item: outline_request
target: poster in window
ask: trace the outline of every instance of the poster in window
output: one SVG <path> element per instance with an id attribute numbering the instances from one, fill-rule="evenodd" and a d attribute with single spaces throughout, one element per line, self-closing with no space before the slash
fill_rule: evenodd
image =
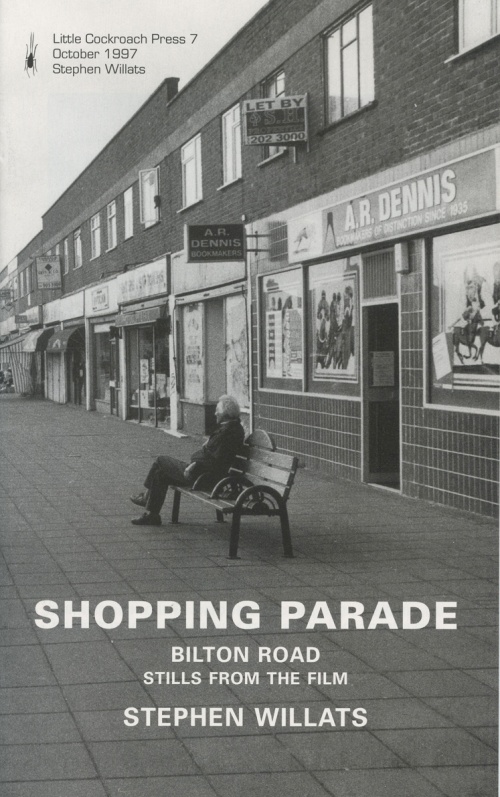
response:
<path id="1" fill-rule="evenodd" d="M 303 317 L 302 280 L 300 271 L 291 271 L 266 277 L 263 282 L 265 317 L 265 373 L 267 377 L 301 379 L 303 371 Z"/>
<path id="2" fill-rule="evenodd" d="M 344 260 L 312 267 L 309 271 L 309 286 L 311 314 L 311 339 L 313 363 L 313 380 L 358 381 L 357 345 L 357 321 L 356 314 L 357 300 L 357 275 L 352 272 L 344 272 Z"/>
<path id="3" fill-rule="evenodd" d="M 184 331 L 184 388 L 185 398 L 196 403 L 202 403 L 204 399 L 204 373 L 203 350 L 203 306 L 200 302 L 186 306 L 183 313 Z"/>
<path id="4" fill-rule="evenodd" d="M 246 311 L 246 301 L 244 296 L 227 296 L 226 303 L 226 369 L 227 393 L 235 397 L 238 401 L 241 407 L 249 407 L 249 399 L 248 358 Z"/>
<path id="5" fill-rule="evenodd" d="M 436 381 L 442 380 L 454 387 L 466 387 L 474 389 L 494 388 L 500 386 L 500 246 L 499 242 L 500 225 L 495 225 L 485 230 L 473 230 L 442 237 L 434 241 L 433 280 L 431 298 L 431 316 L 433 351 L 433 374 Z M 444 336 L 449 354 L 448 374 L 443 367 L 443 356 L 439 356 L 441 349 L 435 343 Z"/>

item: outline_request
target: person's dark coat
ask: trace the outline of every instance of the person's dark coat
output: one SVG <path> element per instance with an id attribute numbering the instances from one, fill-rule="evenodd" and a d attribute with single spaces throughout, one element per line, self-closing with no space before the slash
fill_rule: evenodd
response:
<path id="1" fill-rule="evenodd" d="M 237 454 L 241 453 L 244 440 L 244 430 L 239 419 L 233 419 L 220 424 L 201 449 L 195 451 L 191 457 L 191 462 L 196 462 L 197 466 L 190 475 L 195 479 L 203 473 L 209 473 L 213 484 L 225 477 Z"/>

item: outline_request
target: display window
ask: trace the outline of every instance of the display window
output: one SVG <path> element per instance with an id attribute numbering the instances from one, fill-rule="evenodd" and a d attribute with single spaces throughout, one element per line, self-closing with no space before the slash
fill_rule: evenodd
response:
<path id="1" fill-rule="evenodd" d="M 261 365 L 262 387 L 290 390 L 303 390 L 304 357 L 303 350 L 303 278 L 301 269 L 296 269 L 262 277 L 260 298 L 262 323 Z"/>
<path id="2" fill-rule="evenodd" d="M 165 428 L 169 428 L 170 418 L 169 387 L 169 366 L 168 337 L 166 327 L 159 323 L 155 326 L 147 326 L 135 328 L 127 331 L 127 365 L 129 389 L 128 404 L 128 417 L 143 424 Z"/>
<path id="3" fill-rule="evenodd" d="M 204 303 L 193 303 L 185 307 L 183 311 L 183 345 L 184 355 L 183 359 L 184 375 L 184 398 L 191 402 L 200 404 L 204 402 L 205 396 L 204 371 Z"/>
<path id="4" fill-rule="evenodd" d="M 429 288 L 430 356 L 430 402 L 435 403 L 498 411 L 498 390 L 500 386 L 500 223 L 433 238 L 431 245 L 431 271 Z"/>
<path id="5" fill-rule="evenodd" d="M 358 310 L 359 304 L 358 287 L 359 281 L 356 261 L 346 258 L 337 261 L 311 266 L 308 271 L 309 315 L 309 336 L 308 340 L 310 389 L 315 390 L 316 383 L 335 382 L 344 382 L 357 383 L 359 379 L 359 333 Z"/>

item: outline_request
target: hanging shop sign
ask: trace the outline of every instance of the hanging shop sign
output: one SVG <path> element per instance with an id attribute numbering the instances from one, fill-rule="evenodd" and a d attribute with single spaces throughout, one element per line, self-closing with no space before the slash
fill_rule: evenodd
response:
<path id="1" fill-rule="evenodd" d="M 54 289 L 62 287 L 61 276 L 60 255 L 49 255 L 36 257 L 37 285 L 39 289 Z"/>
<path id="2" fill-rule="evenodd" d="M 500 149 L 490 149 L 418 174 L 408 178 L 309 214 L 288 221 L 289 262 L 299 262 L 310 258 L 420 233 L 432 229 L 495 213 L 499 210 L 497 194 L 497 160 L 500 164 Z"/>
<path id="3" fill-rule="evenodd" d="M 247 100 L 243 101 L 243 140 L 246 145 L 268 145 L 293 146 L 308 140 L 307 113 L 307 95 L 295 95 L 273 98 L 266 98 Z"/>
<path id="4" fill-rule="evenodd" d="M 235 261 L 244 259 L 244 228 L 242 224 L 207 224 L 205 225 L 187 225 L 187 261 L 191 263 L 208 262 Z"/>

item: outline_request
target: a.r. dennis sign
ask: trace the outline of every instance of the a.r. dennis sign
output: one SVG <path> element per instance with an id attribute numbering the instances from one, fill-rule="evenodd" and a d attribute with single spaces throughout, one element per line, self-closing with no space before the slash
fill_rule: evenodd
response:
<path id="1" fill-rule="evenodd" d="M 244 259 L 244 229 L 242 224 L 208 224 L 204 225 L 187 225 L 187 261 L 192 263 L 207 262 L 236 261 Z"/>

